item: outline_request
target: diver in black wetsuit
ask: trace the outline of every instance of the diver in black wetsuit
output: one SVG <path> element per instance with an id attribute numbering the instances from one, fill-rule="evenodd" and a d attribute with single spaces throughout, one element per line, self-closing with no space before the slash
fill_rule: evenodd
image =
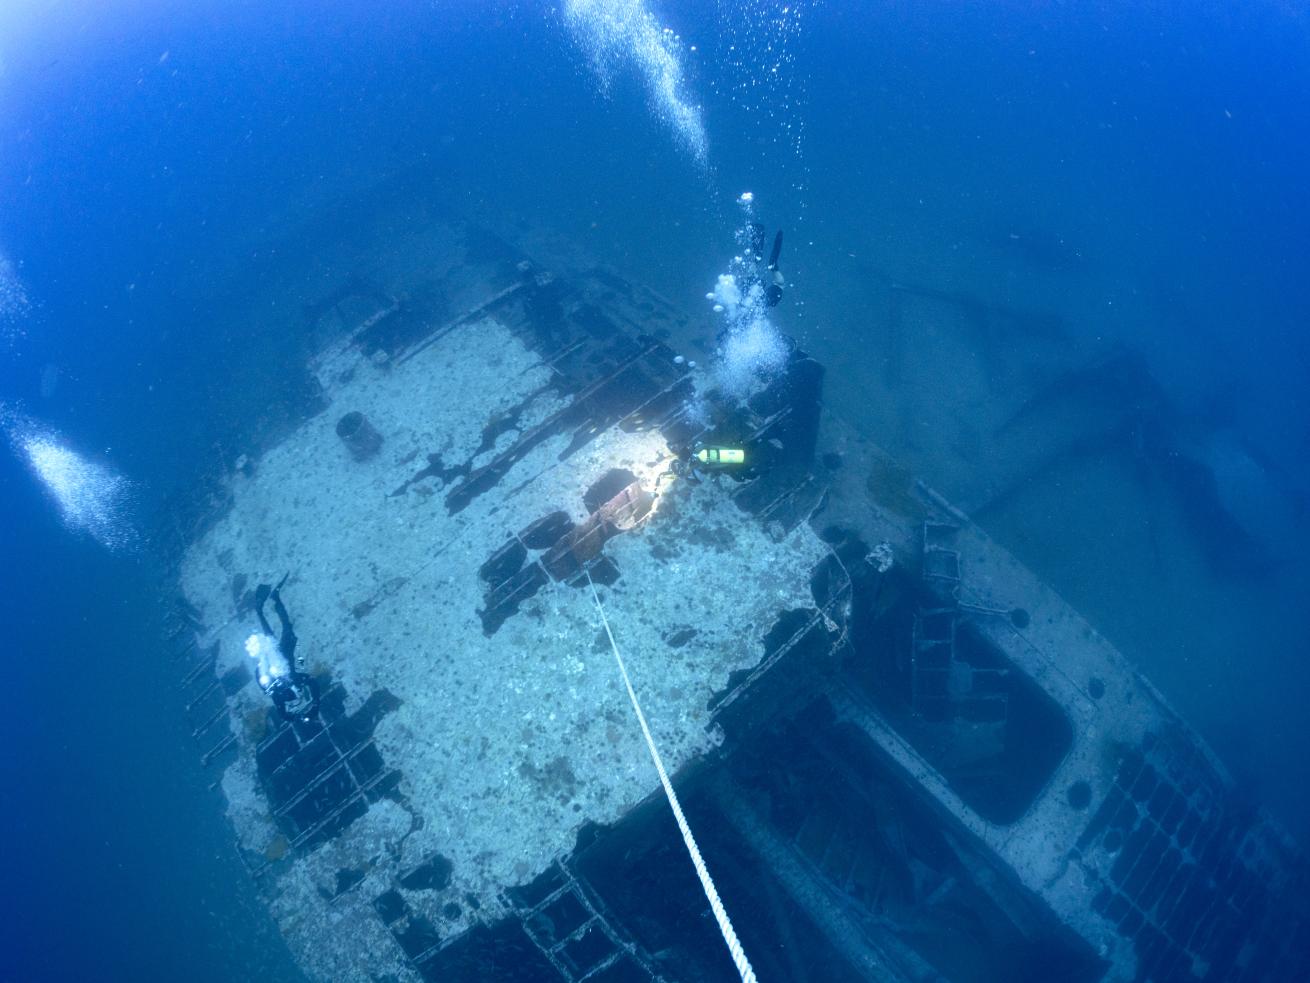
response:
<path id="1" fill-rule="evenodd" d="M 751 252 L 758 267 L 756 277 L 763 288 L 766 305 L 775 308 L 780 302 L 783 295 L 784 278 L 778 267 L 783 239 L 783 230 L 777 230 L 766 264 L 764 254 L 766 238 L 766 228 L 759 222 L 751 222 L 749 227 Z"/>
<path id="2" fill-rule="evenodd" d="M 276 587 L 260 584 L 255 592 L 255 608 L 263 634 L 253 634 L 246 640 L 246 651 L 258 661 L 257 678 L 260 686 L 270 698 L 283 719 L 308 721 L 317 714 L 319 697 L 315 681 L 303 671 L 303 663 L 297 661 L 295 651 L 298 640 L 280 595 L 280 587 L 286 582 L 286 576 Z M 280 631 L 276 636 L 264 613 L 264 605 L 271 597 L 280 625 Z"/>

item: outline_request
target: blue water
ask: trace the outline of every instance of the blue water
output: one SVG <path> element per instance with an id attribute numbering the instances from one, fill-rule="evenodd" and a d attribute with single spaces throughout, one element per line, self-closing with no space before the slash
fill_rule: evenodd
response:
<path id="1" fill-rule="evenodd" d="M 1310 364 L 1310 126 L 1310 19 L 1289 5 L 842 3 L 652 3 L 683 38 L 686 91 L 705 108 L 706 165 L 681 149 L 629 70 L 620 67 L 606 96 L 557 12 L 540 3 L 284 3 L 10 2 L 0 12 L 0 243 L 32 305 L 0 343 L 0 401 L 60 432 L 73 447 L 134 481 L 138 517 L 208 463 L 245 410 L 242 380 L 305 352 L 309 340 L 262 331 L 258 314 L 233 320 L 246 299 L 370 213 L 370 202 L 324 207 L 390 177 L 384 209 L 430 197 L 548 225 L 693 309 L 720 266 L 736 194 L 749 187 L 787 233 L 792 290 L 783 325 L 825 359 L 870 345 L 859 296 L 869 270 L 1063 316 L 1072 333 L 1120 339 L 1142 353 L 1169 394 L 1188 409 L 1221 405 L 1225 420 L 1278 460 L 1287 489 L 1310 490 L 1307 370 Z M 233 853 L 232 838 L 184 723 L 156 630 L 159 604 L 150 550 L 112 552 L 65 524 L 18 456 L 0 453 L 0 533 L 7 676 L 0 701 L 0 843 L 4 843 L 6 898 L 0 980 L 296 978 Z M 1305 838 L 1310 810 L 1303 784 L 1282 779 L 1304 757 L 1306 684 L 1295 581 L 1278 577 L 1236 592 L 1251 618 L 1288 626 L 1279 644 L 1146 666 L 1257 795 Z M 860 387 L 858 353 L 829 380 L 835 399 Z M 1127 583 L 1123 622 L 1150 617 Z"/>

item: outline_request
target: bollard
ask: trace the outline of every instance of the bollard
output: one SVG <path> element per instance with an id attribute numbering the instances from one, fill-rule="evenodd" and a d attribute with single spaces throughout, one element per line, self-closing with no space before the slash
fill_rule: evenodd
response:
<path id="1" fill-rule="evenodd" d="M 380 449 L 383 441 L 382 436 L 375 430 L 361 412 L 353 411 L 343 416 L 336 425 L 336 432 L 348 449 L 355 460 L 359 462 L 366 461 L 375 456 Z"/>

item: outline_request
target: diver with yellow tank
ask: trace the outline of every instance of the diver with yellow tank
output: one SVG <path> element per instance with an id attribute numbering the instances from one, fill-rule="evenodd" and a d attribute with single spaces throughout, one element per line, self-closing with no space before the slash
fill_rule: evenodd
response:
<path id="1" fill-rule="evenodd" d="M 688 461 L 692 469 L 708 472 L 730 469 L 739 469 L 746 464 L 746 453 L 744 448 L 734 447 L 700 446 L 689 454 Z"/>
<path id="2" fill-rule="evenodd" d="M 726 473 L 738 478 L 744 477 L 753 462 L 745 446 L 698 443 L 675 449 L 675 457 L 668 470 L 660 475 L 656 483 L 657 494 L 660 486 L 666 478 L 679 477 L 696 484 L 707 478 Z"/>

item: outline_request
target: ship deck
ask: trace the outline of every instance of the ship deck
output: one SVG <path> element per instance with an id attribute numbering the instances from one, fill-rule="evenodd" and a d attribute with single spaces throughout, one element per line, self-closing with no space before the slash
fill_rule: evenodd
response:
<path id="1" fill-rule="evenodd" d="M 690 320 L 664 299 L 601 268 L 552 274 L 467 223 L 452 222 L 424 277 L 441 286 L 439 306 L 352 277 L 305 309 L 325 345 L 311 363 L 313 410 L 224 477 L 205 510 L 176 527 L 185 548 L 177 571 L 185 603 L 183 692 L 208 764 L 217 769 L 242 851 L 298 961 L 314 979 L 728 979 L 699 928 L 647 912 L 701 911 L 586 585 L 595 580 L 666 760 L 709 835 L 707 853 L 752 916 L 742 935 L 780 975 L 793 974 L 780 933 L 804 950 L 831 953 L 826 979 L 1003 979 L 1047 959 L 1077 980 L 1256 980 L 1305 963 L 1305 860 L 1275 825 L 1241 802 L 1224 770 L 1147 681 L 1067 603 L 950 504 L 821 407 L 822 367 L 794 349 L 785 375 L 743 407 L 689 399 L 712 381 L 677 355 Z M 323 698 L 321 721 L 286 725 L 270 714 L 241 644 L 253 627 L 252 591 L 291 573 L 283 592 Z M 706 433 L 748 444 L 768 463 L 742 480 L 667 481 L 672 448 Z M 360 413 L 382 438 L 380 450 L 357 461 L 336 431 L 346 413 Z M 880 572 L 870 547 L 886 542 L 895 562 Z"/>

